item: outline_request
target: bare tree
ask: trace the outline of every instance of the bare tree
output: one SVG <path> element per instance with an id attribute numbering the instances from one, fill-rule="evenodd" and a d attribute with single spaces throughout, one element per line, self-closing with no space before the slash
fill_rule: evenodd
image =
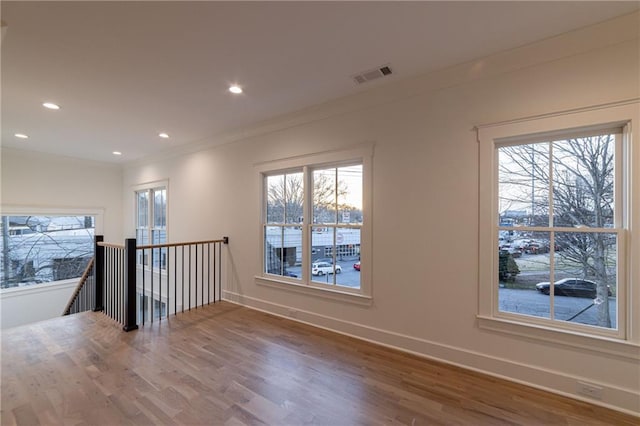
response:
<path id="1" fill-rule="evenodd" d="M 302 173 L 294 173 L 269 177 L 267 183 L 267 222 L 274 223 L 301 223 L 303 215 L 304 189 Z M 344 203 L 337 202 L 348 192 L 346 184 L 339 180 L 336 186 L 335 180 L 325 174 L 319 173 L 314 175 L 312 192 L 313 196 L 314 216 L 320 216 L 318 220 L 330 218 L 335 218 L 336 210 L 358 210 Z"/>
<path id="2" fill-rule="evenodd" d="M 304 194 L 303 177 L 302 173 L 291 174 L 272 176 L 268 178 L 267 198 L 267 222 L 274 223 L 300 223 L 303 215 L 303 206 Z"/>

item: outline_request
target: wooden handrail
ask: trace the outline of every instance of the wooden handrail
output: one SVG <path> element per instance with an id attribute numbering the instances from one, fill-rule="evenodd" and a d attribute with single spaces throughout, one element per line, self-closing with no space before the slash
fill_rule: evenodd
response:
<path id="1" fill-rule="evenodd" d="M 97 244 L 98 246 L 114 248 L 119 249 L 125 250 L 125 246 L 124 245 L 114 244 L 115 243 L 98 242 Z"/>
<path id="2" fill-rule="evenodd" d="M 157 244 L 138 246 L 135 248 L 140 249 L 147 249 L 158 248 L 175 247 L 182 246 L 199 244 L 220 243 L 226 243 L 227 240 L 223 239 L 216 240 L 211 240 L 197 241 L 177 243 L 171 243 Z"/>
<path id="3" fill-rule="evenodd" d="M 62 315 L 64 316 L 70 314 L 70 310 L 72 306 L 89 277 L 96 257 L 92 257 L 89 261 L 80 279 L 78 284 L 75 289 L 64 310 Z"/>
<path id="4" fill-rule="evenodd" d="M 222 238 L 224 239 L 211 240 L 193 241 L 189 242 L 171 243 L 156 244 L 137 246 L 136 249 L 149 249 L 160 248 L 175 247 L 191 245 L 200 244 L 221 243 L 228 244 L 228 238 Z M 98 246 L 115 248 L 119 249 L 123 249 L 126 247 L 124 245 L 114 244 L 115 243 L 98 242 L 97 244 Z"/>

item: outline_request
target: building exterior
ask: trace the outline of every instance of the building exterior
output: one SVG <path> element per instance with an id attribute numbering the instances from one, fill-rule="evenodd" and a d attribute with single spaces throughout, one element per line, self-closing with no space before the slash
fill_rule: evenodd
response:
<path id="1" fill-rule="evenodd" d="M 267 228 L 266 235 L 266 240 L 268 245 L 271 249 L 271 253 L 265 253 L 267 265 L 272 262 L 271 257 L 280 259 L 283 255 L 288 266 L 300 265 L 302 261 L 302 254 L 303 250 L 302 235 L 299 229 L 284 228 L 284 237 L 279 229 Z M 337 250 L 335 254 L 338 260 L 347 259 L 358 259 L 360 254 L 360 234 L 359 230 L 351 229 L 342 229 L 337 232 L 335 237 Z M 310 251 L 312 261 L 318 259 L 333 258 L 334 237 L 332 229 L 321 227 L 314 227 L 312 234 L 312 246 Z"/>

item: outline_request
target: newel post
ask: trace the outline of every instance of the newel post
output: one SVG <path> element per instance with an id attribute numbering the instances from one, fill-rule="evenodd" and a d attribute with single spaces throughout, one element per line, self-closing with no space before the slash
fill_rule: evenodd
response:
<path id="1" fill-rule="evenodd" d="M 98 244 L 99 243 L 103 242 L 104 238 L 102 235 L 95 235 L 94 250 L 95 261 L 94 270 L 94 278 L 95 292 L 94 307 L 93 311 L 96 312 L 103 311 L 104 307 L 103 305 L 104 283 L 104 247 Z"/>
<path id="2" fill-rule="evenodd" d="M 123 329 L 126 332 L 138 329 L 137 320 L 137 308 L 136 285 L 136 275 L 137 271 L 136 260 L 136 239 L 130 238 L 125 240 L 125 313 L 125 323 Z"/>

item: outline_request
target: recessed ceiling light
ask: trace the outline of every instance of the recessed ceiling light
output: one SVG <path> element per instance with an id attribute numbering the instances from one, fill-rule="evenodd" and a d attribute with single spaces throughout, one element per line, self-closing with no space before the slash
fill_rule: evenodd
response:
<path id="1" fill-rule="evenodd" d="M 60 108 L 60 106 L 56 104 L 50 102 L 46 102 L 42 104 L 42 105 L 46 108 L 54 110 L 59 110 Z"/>
<path id="2" fill-rule="evenodd" d="M 18 133 L 17 132 L 14 136 L 21 139 L 28 139 L 29 137 L 29 136 L 24 134 Z"/>
<path id="3" fill-rule="evenodd" d="M 118 151 L 113 151 L 112 154 L 118 156 L 122 155 L 122 153 Z"/>
<path id="4" fill-rule="evenodd" d="M 166 133 L 159 133 L 159 135 L 158 136 L 162 138 L 166 138 L 165 139 L 169 138 L 169 135 Z"/>
<path id="5" fill-rule="evenodd" d="M 241 94 L 243 91 L 241 87 L 237 85 L 233 85 L 229 87 L 229 91 L 232 93 L 237 94 Z"/>

